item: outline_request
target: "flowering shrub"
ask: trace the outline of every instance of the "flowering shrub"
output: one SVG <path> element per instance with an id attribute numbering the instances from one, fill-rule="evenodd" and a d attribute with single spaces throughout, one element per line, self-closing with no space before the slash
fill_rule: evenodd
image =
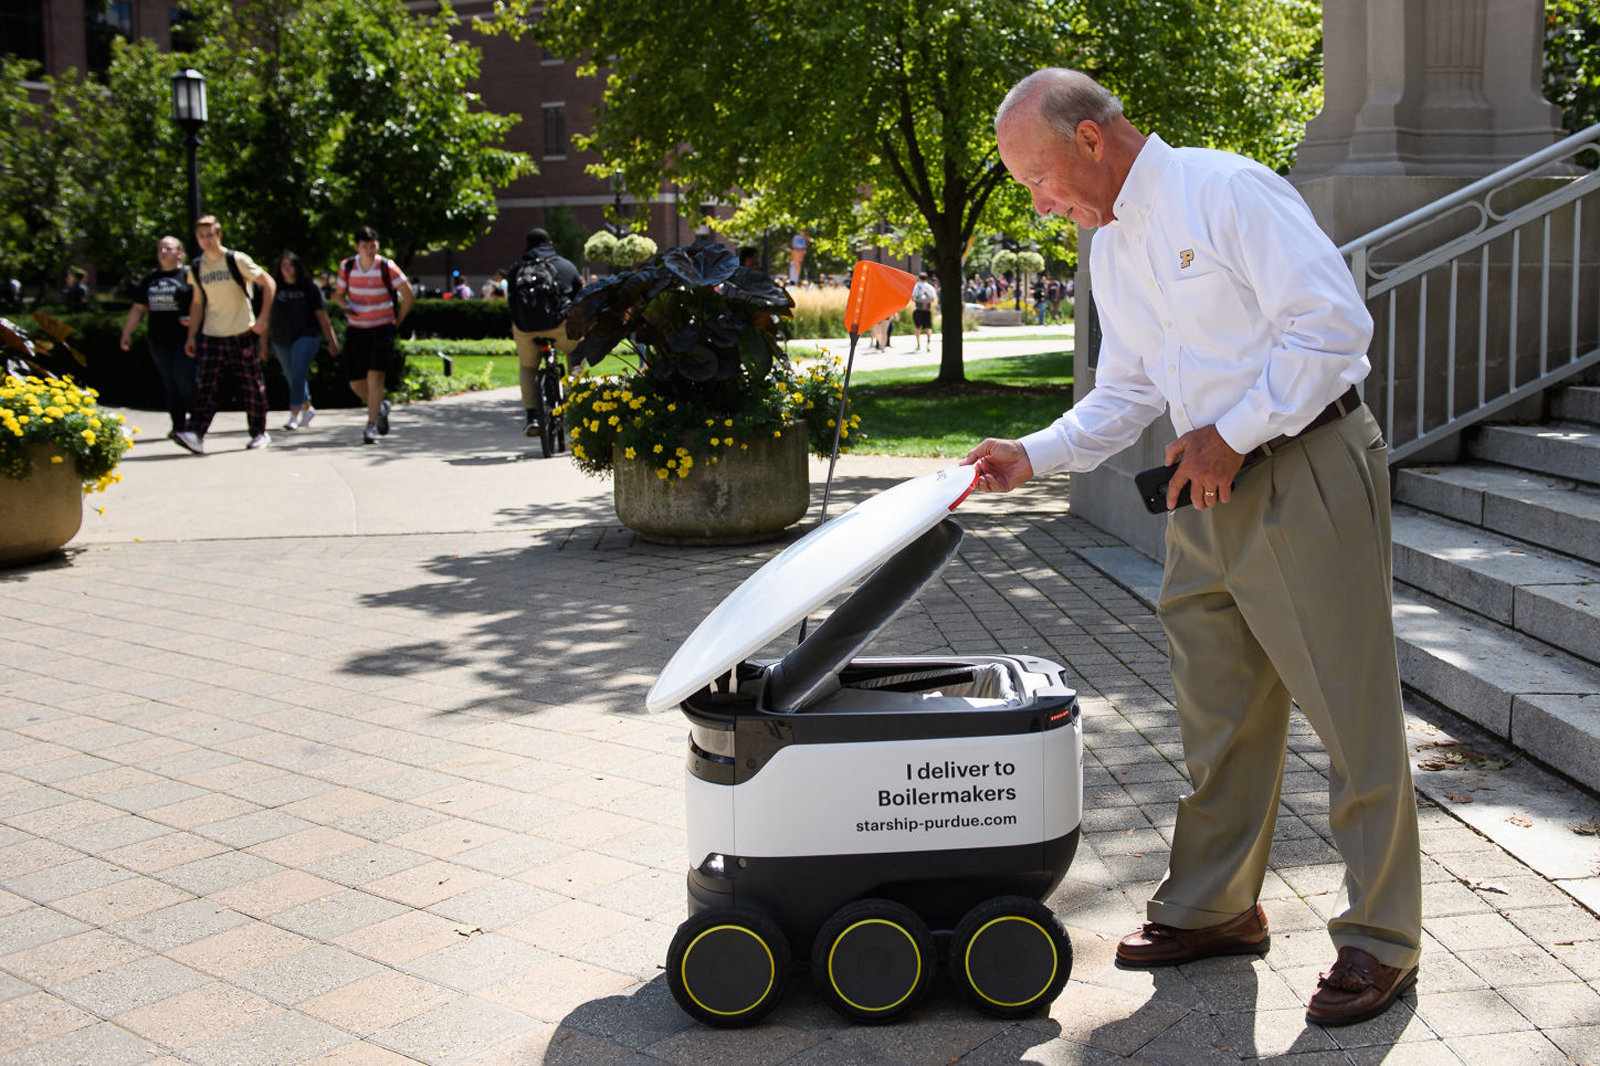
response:
<path id="1" fill-rule="evenodd" d="M 824 456 L 831 452 L 843 386 L 837 370 L 838 360 L 797 369 L 782 360 L 774 362 L 765 388 L 744 392 L 730 409 L 713 409 L 689 399 L 680 399 L 658 394 L 648 373 L 595 377 L 583 371 L 566 380 L 567 394 L 563 409 L 574 461 L 583 472 L 601 477 L 611 472 L 615 445 L 626 458 L 647 457 L 662 480 L 687 477 L 697 463 L 715 464 L 724 453 L 748 449 L 753 440 L 780 436 L 787 425 L 804 423 L 811 451 Z M 859 436 L 859 418 L 847 408 L 839 446 L 846 451 Z"/>
<path id="2" fill-rule="evenodd" d="M 8 372 L 0 382 L 0 473 L 15 479 L 27 479 L 34 471 L 28 444 L 50 444 L 70 456 L 86 492 L 102 491 L 121 477 L 114 470 L 122 454 L 132 446 L 131 434 L 124 429 L 122 415 L 105 413 L 98 407 L 96 391 L 80 387 L 69 378 L 21 377 Z M 59 455 L 51 461 L 64 462 Z"/>
<path id="3" fill-rule="evenodd" d="M 573 367 L 592 365 L 620 346 L 638 357 L 639 369 L 627 375 L 595 378 L 581 372 L 570 379 L 563 411 L 575 462 L 585 472 L 602 475 L 612 470 L 614 445 L 629 459 L 642 458 L 654 463 L 658 478 L 686 478 L 696 464 L 711 464 L 732 450 L 744 450 L 756 439 L 781 436 L 787 424 L 804 422 L 810 446 L 824 455 L 831 449 L 842 386 L 832 365 L 795 370 L 777 341 L 778 325 L 787 320 L 794 302 L 763 272 L 739 266 L 731 250 L 715 242 L 699 241 L 652 257 L 647 263 L 592 283 L 579 293 L 568 315 L 568 335 L 582 338 L 570 356 Z M 841 448 L 858 425 L 848 413 Z"/>

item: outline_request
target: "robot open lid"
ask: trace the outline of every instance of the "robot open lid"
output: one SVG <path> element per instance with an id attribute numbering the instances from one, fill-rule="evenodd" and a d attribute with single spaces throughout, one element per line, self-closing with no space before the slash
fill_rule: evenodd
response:
<path id="1" fill-rule="evenodd" d="M 1072 862 L 1081 820 L 1082 744 L 1077 700 L 1057 665 L 1022 654 L 862 657 L 858 653 L 956 555 L 963 533 L 949 515 L 971 489 L 974 471 L 954 466 L 904 482 L 813 530 L 755 573 L 706 618 L 669 662 L 647 698 L 654 712 L 679 705 L 691 725 L 686 786 L 689 918 L 678 929 L 667 958 L 670 988 L 687 1013 L 718 1027 L 750 1024 L 773 1008 L 783 993 L 792 957 L 810 958 L 817 988 L 834 1009 L 857 1022 L 884 1023 L 904 1015 L 928 995 L 942 948 L 956 986 L 979 1011 L 1007 1019 L 1032 1014 L 1054 1000 L 1070 975 L 1071 944 L 1044 903 Z M 777 661 L 748 657 L 858 580 L 859 586 L 808 639 Z"/>

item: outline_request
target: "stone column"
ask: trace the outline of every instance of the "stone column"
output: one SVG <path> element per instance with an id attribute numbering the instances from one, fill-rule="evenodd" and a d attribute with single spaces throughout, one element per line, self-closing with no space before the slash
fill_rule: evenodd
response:
<path id="1" fill-rule="evenodd" d="M 1543 5 L 1535 0 L 1345 0 L 1324 7 L 1324 109 L 1308 126 L 1291 177 L 1335 240 L 1342 243 L 1555 142 L 1561 135 L 1559 109 L 1541 96 Z"/>

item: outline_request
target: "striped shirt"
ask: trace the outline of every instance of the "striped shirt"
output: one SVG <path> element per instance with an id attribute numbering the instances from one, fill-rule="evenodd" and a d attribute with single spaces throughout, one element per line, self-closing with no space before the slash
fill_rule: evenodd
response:
<path id="1" fill-rule="evenodd" d="M 396 318 L 394 304 L 380 270 L 388 270 L 391 285 L 398 294 L 406 276 L 392 260 L 377 256 L 371 270 L 363 270 L 358 256 L 347 271 L 342 265 L 337 284 L 337 291 L 347 294 L 348 303 L 346 314 L 348 326 L 365 329 L 395 324 Z"/>

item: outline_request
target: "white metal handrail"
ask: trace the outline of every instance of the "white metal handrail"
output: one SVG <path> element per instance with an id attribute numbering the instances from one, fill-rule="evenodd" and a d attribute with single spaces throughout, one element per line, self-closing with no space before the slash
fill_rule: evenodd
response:
<path id="1" fill-rule="evenodd" d="M 1600 212 L 1600 172 L 1559 166 L 1588 152 L 1600 152 L 1600 123 L 1342 246 L 1357 285 L 1374 318 L 1373 371 L 1364 384 L 1364 396 L 1384 426 L 1394 463 L 1600 363 L 1600 226 L 1584 227 L 1585 208 Z"/>

